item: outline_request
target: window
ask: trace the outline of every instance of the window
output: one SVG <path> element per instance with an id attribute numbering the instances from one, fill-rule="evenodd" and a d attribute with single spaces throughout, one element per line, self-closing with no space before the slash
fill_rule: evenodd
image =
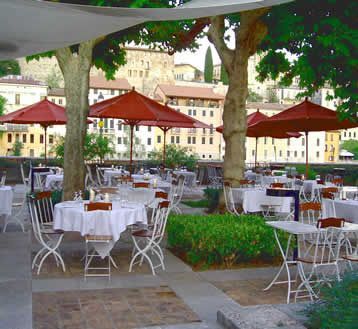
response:
<path id="1" fill-rule="evenodd" d="M 151 145 L 151 138 L 147 138 L 147 145 Z"/>
<path id="2" fill-rule="evenodd" d="M 356 138 L 356 132 L 353 133 L 354 138 Z"/>
<path id="3" fill-rule="evenodd" d="M 188 111 L 188 115 L 192 115 L 192 110 L 190 108 Z"/>
<path id="4" fill-rule="evenodd" d="M 325 149 L 326 153 L 328 150 L 328 146 L 329 145 L 325 144 Z"/>
<path id="5" fill-rule="evenodd" d="M 110 92 L 111 95 L 115 95 L 115 90 L 113 89 L 111 89 Z"/>
<path id="6" fill-rule="evenodd" d="M 213 124 L 210 124 L 210 134 L 213 134 L 214 133 L 214 129 Z"/>
<path id="7" fill-rule="evenodd" d="M 192 144 L 196 144 L 196 137 L 192 137 Z"/>
<path id="8" fill-rule="evenodd" d="M 176 136 L 176 143 L 179 144 L 180 144 L 180 136 Z"/>
<path id="9" fill-rule="evenodd" d="M 137 77 L 137 70 L 133 70 L 133 77 Z"/>
<path id="10" fill-rule="evenodd" d="M 320 154 L 317 150 L 316 155 L 316 157 L 319 158 Z"/>
<path id="11" fill-rule="evenodd" d="M 212 158 L 212 155 L 210 153 L 208 157 L 211 158 Z"/>
<path id="12" fill-rule="evenodd" d="M 347 134 L 345 130 L 344 135 L 344 137 L 347 137 Z"/>
<path id="13" fill-rule="evenodd" d="M 22 142 L 25 143 L 27 142 L 27 134 L 23 134 L 22 137 Z"/>
<path id="14" fill-rule="evenodd" d="M 29 154 L 30 157 L 34 157 L 34 150 L 32 149 L 30 149 Z"/>
<path id="15" fill-rule="evenodd" d="M 213 117 L 214 115 L 214 111 L 210 111 L 210 117 Z"/>
<path id="16" fill-rule="evenodd" d="M 117 140 L 117 144 L 122 144 L 122 137 L 118 137 Z"/>
<path id="17" fill-rule="evenodd" d="M 128 144 L 128 138 L 127 137 L 123 137 L 123 144 L 126 145 Z"/>
<path id="18" fill-rule="evenodd" d="M 58 100 L 58 104 L 61 105 L 63 104 L 63 100 L 61 98 Z"/>
<path id="19" fill-rule="evenodd" d="M 351 132 L 349 132 L 349 137 L 351 137 Z"/>
<path id="20" fill-rule="evenodd" d="M 206 116 L 206 111 L 204 109 L 202 112 L 202 116 Z"/>
<path id="21" fill-rule="evenodd" d="M 34 134 L 30 134 L 30 143 L 34 143 Z"/>
<path id="22" fill-rule="evenodd" d="M 159 134 L 157 137 L 157 143 L 161 143 L 161 137 Z"/>
<path id="23" fill-rule="evenodd" d="M 203 129 L 203 134 L 207 133 L 206 132 L 206 129 L 204 127 Z"/>
<path id="24" fill-rule="evenodd" d="M 202 158 L 205 158 L 205 154 L 204 155 L 203 153 Z"/>
<path id="25" fill-rule="evenodd" d="M 202 137 L 202 144 L 205 144 L 205 137 Z"/>
<path id="26" fill-rule="evenodd" d="M 121 131 L 122 129 L 122 125 L 119 121 L 118 126 L 118 130 Z"/>
<path id="27" fill-rule="evenodd" d="M 132 75 L 132 70 L 128 70 L 128 76 L 131 77 Z"/>
<path id="28" fill-rule="evenodd" d="M 135 131 L 139 131 L 139 126 L 137 126 L 139 125 L 135 126 Z"/>
<path id="29" fill-rule="evenodd" d="M 141 71 L 143 70 L 139 71 L 139 76 L 142 77 L 143 77 L 143 71 Z"/>
<path id="30" fill-rule="evenodd" d="M 264 137 L 264 145 L 268 144 L 267 143 L 267 137 Z"/>
<path id="31" fill-rule="evenodd" d="M 20 94 L 15 94 L 15 104 L 18 105 L 20 104 Z"/>
<path id="32" fill-rule="evenodd" d="M 187 144 L 191 144 L 191 138 L 190 135 L 187 139 Z"/>
<path id="33" fill-rule="evenodd" d="M 44 135 L 42 134 L 40 134 L 39 139 L 40 143 L 43 144 L 44 142 Z"/>
<path id="34" fill-rule="evenodd" d="M 49 144 L 53 144 L 54 140 L 54 139 L 53 135 L 49 135 Z"/>
<path id="35" fill-rule="evenodd" d="M 98 94 L 98 89 L 94 89 L 94 94 Z"/>
<path id="36" fill-rule="evenodd" d="M 114 120 L 112 120 L 114 119 L 110 120 L 110 128 L 113 129 L 114 129 Z"/>
<path id="37" fill-rule="evenodd" d="M 12 143 L 12 134 L 9 133 L 7 136 L 8 143 Z"/>
<path id="38" fill-rule="evenodd" d="M 317 147 L 318 146 L 320 145 L 320 141 L 319 138 L 317 138 L 316 143 Z"/>
<path id="39" fill-rule="evenodd" d="M 287 151 L 287 157 L 290 157 L 290 151 Z"/>
<path id="40" fill-rule="evenodd" d="M 193 116 L 196 116 L 196 111 L 197 110 L 193 109 Z"/>
<path id="41" fill-rule="evenodd" d="M 152 131 L 152 127 L 150 126 L 148 126 L 148 132 L 151 132 Z"/>
<path id="42" fill-rule="evenodd" d="M 294 151 L 294 157 L 297 157 L 297 151 Z"/>
<path id="43" fill-rule="evenodd" d="M 255 156 L 255 150 L 252 150 L 252 156 Z"/>
<path id="44" fill-rule="evenodd" d="M 276 144 L 275 143 L 275 141 L 273 137 L 272 139 L 272 145 Z"/>
<path id="45" fill-rule="evenodd" d="M 20 135 L 18 134 L 15 135 L 15 140 L 18 141 L 20 140 Z"/>
<path id="46" fill-rule="evenodd" d="M 287 146 L 290 146 L 290 139 L 287 139 Z"/>
<path id="47" fill-rule="evenodd" d="M 279 153 L 279 157 L 282 157 L 282 150 L 280 150 Z"/>
<path id="48" fill-rule="evenodd" d="M 213 137 L 210 137 L 209 140 L 209 144 L 213 144 Z"/>
<path id="49" fill-rule="evenodd" d="M 174 144 L 175 142 L 175 136 L 171 136 L 171 144 Z"/>
<path id="50" fill-rule="evenodd" d="M 304 146 L 305 146 L 305 140 L 303 137 L 301 140 L 301 145 Z"/>

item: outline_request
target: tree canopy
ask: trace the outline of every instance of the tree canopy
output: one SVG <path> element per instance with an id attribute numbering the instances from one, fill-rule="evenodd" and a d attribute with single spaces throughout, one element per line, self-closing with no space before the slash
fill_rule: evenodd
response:
<path id="1" fill-rule="evenodd" d="M 220 80 L 224 85 L 228 85 L 229 83 L 228 75 L 227 74 L 226 70 L 223 64 L 221 62 L 220 76 Z"/>
<path id="2" fill-rule="evenodd" d="M 5 107 L 7 100 L 6 98 L 1 95 L 0 96 L 0 116 L 5 114 Z"/>
<path id="3" fill-rule="evenodd" d="M 358 21 L 356 17 L 358 6 L 357 1 L 343 0 L 301 0 L 278 6 L 274 6 L 266 16 L 265 21 L 268 27 L 268 33 L 260 47 L 264 57 L 258 66 L 259 80 L 263 81 L 268 78 L 279 79 L 281 84 L 287 86 L 291 84 L 294 78 L 299 77 L 299 86 L 306 90 L 305 95 L 311 95 L 320 88 L 327 86 L 332 87 L 334 91 L 334 97 L 343 100 L 338 107 L 342 117 L 358 120 L 357 113 L 358 87 L 357 83 L 358 67 Z"/>
<path id="4" fill-rule="evenodd" d="M 206 51 L 205 57 L 204 76 L 204 81 L 208 83 L 211 83 L 213 80 L 213 60 L 212 55 L 211 48 L 209 45 Z"/>
<path id="5" fill-rule="evenodd" d="M 357 160 L 358 160 L 358 140 L 357 140 L 349 139 L 351 140 L 344 141 L 341 146 L 341 150 L 342 149 L 346 150 L 354 154 L 354 159 Z"/>
<path id="6" fill-rule="evenodd" d="M 0 61 L 0 77 L 8 75 L 20 75 L 21 73 L 20 67 L 18 61 L 16 60 L 6 60 L 4 61 Z"/>

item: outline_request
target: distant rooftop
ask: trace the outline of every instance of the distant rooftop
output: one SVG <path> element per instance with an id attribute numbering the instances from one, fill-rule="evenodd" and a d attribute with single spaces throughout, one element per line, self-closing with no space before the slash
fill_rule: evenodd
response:
<path id="1" fill-rule="evenodd" d="M 31 85 L 46 86 L 46 83 L 42 82 L 43 81 L 36 80 L 33 78 L 28 76 L 16 75 L 8 75 L 0 78 L 0 83 L 9 84 L 24 84 Z"/>
<path id="2" fill-rule="evenodd" d="M 246 108 L 249 109 L 269 110 L 284 110 L 288 108 L 293 106 L 293 104 L 287 104 L 273 103 L 255 102 L 249 102 L 246 104 Z"/>
<path id="3" fill-rule="evenodd" d="M 157 88 L 161 89 L 164 94 L 168 97 L 190 98 L 193 99 L 205 99 L 220 100 L 224 99 L 224 96 L 215 93 L 212 88 L 185 86 L 171 85 L 159 84 Z"/>
<path id="4" fill-rule="evenodd" d="M 48 91 L 48 96 L 52 96 L 63 97 L 65 96 L 64 88 L 49 88 Z"/>
<path id="5" fill-rule="evenodd" d="M 127 79 L 121 78 L 113 80 L 108 80 L 103 76 L 90 76 L 90 88 L 105 89 L 126 90 L 131 90 L 132 88 Z"/>

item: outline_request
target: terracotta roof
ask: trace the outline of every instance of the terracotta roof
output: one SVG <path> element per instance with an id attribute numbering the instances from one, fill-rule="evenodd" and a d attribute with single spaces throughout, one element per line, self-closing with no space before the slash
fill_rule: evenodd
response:
<path id="1" fill-rule="evenodd" d="M 59 96 L 57 97 L 61 96 L 64 97 L 65 95 L 64 88 L 49 88 L 48 92 L 48 96 Z"/>
<path id="2" fill-rule="evenodd" d="M 91 76 L 90 79 L 90 88 L 106 89 L 125 90 L 131 90 L 132 88 L 127 79 L 122 78 L 113 80 L 108 80 L 103 76 Z"/>
<path id="3" fill-rule="evenodd" d="M 290 104 L 286 104 L 272 103 L 254 102 L 249 102 L 246 104 L 246 108 L 249 109 L 271 110 L 284 110 L 294 105 Z"/>
<path id="4" fill-rule="evenodd" d="M 212 88 L 198 87 L 184 86 L 170 85 L 159 84 L 157 88 L 160 88 L 165 95 L 169 97 L 191 98 L 194 99 L 212 99 L 219 100 L 224 99 L 224 96 L 214 93 L 214 92 Z"/>
<path id="5" fill-rule="evenodd" d="M 24 76 L 18 75 L 8 75 L 0 78 L 0 83 L 15 84 L 22 84 L 33 85 L 46 86 L 46 84 L 38 80 L 36 80 L 31 77 Z"/>

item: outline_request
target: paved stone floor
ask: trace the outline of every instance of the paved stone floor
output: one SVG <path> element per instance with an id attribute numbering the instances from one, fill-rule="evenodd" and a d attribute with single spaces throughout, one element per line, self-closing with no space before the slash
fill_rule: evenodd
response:
<path id="1" fill-rule="evenodd" d="M 200 321 L 197 315 L 167 286 L 162 286 L 158 287 L 150 287 L 135 289 L 112 289 L 90 290 L 82 291 L 76 290 L 61 292 L 49 292 L 33 293 L 33 325 L 34 329 L 95 329 L 99 328 L 104 329 L 127 329 L 158 325 L 167 325 L 189 323 Z"/>

